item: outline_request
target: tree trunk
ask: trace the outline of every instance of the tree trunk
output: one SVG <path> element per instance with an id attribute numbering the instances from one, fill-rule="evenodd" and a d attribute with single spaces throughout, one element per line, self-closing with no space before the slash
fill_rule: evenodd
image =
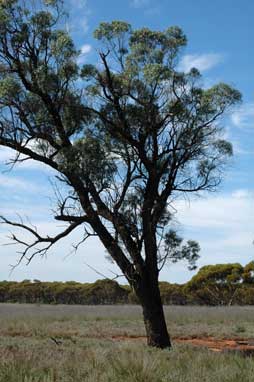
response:
<path id="1" fill-rule="evenodd" d="M 158 282 L 149 283 L 142 280 L 139 285 L 136 289 L 136 293 L 139 299 L 143 309 L 143 314 L 146 332 L 147 338 L 147 345 L 163 349 L 167 348 L 171 348 L 170 338 L 168 333 L 162 304 Z"/>

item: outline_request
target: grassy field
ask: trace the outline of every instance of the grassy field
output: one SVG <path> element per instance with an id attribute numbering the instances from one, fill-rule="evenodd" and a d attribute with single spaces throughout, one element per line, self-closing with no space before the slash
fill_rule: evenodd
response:
<path id="1" fill-rule="evenodd" d="M 134 338 L 145 336 L 140 307 L 133 306 L 48 306 L 0 304 L 0 382 L 97 382 L 151 382 L 188 382 L 224 382 L 253 381 L 254 369 L 254 362 L 253 358 L 231 353 L 214 353 L 208 349 L 174 343 L 172 351 L 163 351 L 147 348 L 142 338 Z M 173 338 L 203 337 L 228 338 L 254 338 L 254 307 L 232 307 L 218 308 L 196 307 L 165 307 L 169 330 Z"/>

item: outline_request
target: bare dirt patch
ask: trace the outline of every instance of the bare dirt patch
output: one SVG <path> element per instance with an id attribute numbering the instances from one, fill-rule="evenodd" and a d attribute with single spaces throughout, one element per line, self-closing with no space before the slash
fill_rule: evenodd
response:
<path id="1" fill-rule="evenodd" d="M 173 338 L 173 343 L 188 344 L 198 347 L 202 347 L 207 348 L 212 351 L 220 353 L 225 352 L 242 353 L 243 355 L 254 356 L 254 339 L 217 339 L 213 337 L 196 337 L 192 338 L 186 337 L 179 337 L 177 338 Z M 114 341 L 146 341 L 146 336 L 125 336 L 113 336 L 111 339 Z"/>
<path id="2" fill-rule="evenodd" d="M 254 339 L 216 339 L 212 337 L 207 337 L 205 338 L 176 338 L 173 340 L 177 343 L 192 344 L 190 345 L 201 347 L 205 347 L 215 352 L 240 352 L 246 355 L 254 355 Z"/>

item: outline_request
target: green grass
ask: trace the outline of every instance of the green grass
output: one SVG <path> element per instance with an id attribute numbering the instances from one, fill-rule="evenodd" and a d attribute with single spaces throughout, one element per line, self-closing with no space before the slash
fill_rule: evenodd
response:
<path id="1" fill-rule="evenodd" d="M 253 382 L 254 368 L 254 359 L 235 354 L 228 353 L 216 354 L 204 348 L 200 349 L 187 345 L 174 345 L 172 351 L 163 351 L 147 348 L 143 340 L 116 341 L 113 336 L 144 336 L 143 323 L 139 307 L 129 306 L 100 307 L 38 306 L 1 304 L 0 309 L 0 382 L 136 382 L 227 382 Z M 254 307 L 209 308 L 203 307 L 166 307 L 166 315 L 172 336 L 196 336 L 203 335 L 220 337 L 254 337 L 253 319 Z M 51 337 L 62 342 L 57 346 Z"/>

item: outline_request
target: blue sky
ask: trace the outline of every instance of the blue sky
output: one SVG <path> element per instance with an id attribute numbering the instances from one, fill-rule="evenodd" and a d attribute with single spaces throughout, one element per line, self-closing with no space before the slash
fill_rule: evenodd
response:
<path id="1" fill-rule="evenodd" d="M 91 33 L 101 21 L 124 20 L 132 24 L 134 28 L 146 26 L 152 29 L 164 29 L 172 25 L 181 26 L 188 38 L 188 45 L 183 52 L 179 62 L 179 69 L 186 70 L 195 65 L 203 74 L 204 86 L 208 87 L 219 81 L 226 82 L 238 88 L 243 94 L 243 103 L 224 119 L 225 135 L 234 145 L 234 154 L 223 183 L 216 194 L 205 195 L 187 200 L 178 200 L 176 206 L 178 211 L 176 226 L 179 231 L 186 239 L 190 238 L 199 241 L 202 249 L 199 265 L 228 262 L 238 262 L 245 264 L 253 259 L 254 249 L 252 242 L 254 238 L 254 184 L 253 173 L 254 151 L 254 52 L 252 47 L 254 36 L 254 2 L 250 0 L 180 0 L 176 1 L 166 0 L 110 0 L 106 2 L 99 0 L 66 0 L 65 4 L 70 13 L 68 27 L 82 53 L 79 62 L 89 62 L 97 60 L 96 45 Z M 10 264 L 14 264 L 18 258 L 15 246 L 0 247 L 0 280 L 5 279 L 20 280 L 24 279 L 93 281 L 100 277 L 86 265 L 88 264 L 111 278 L 111 271 L 118 271 L 105 260 L 105 251 L 97 239 L 90 239 L 75 255 L 71 253 L 71 244 L 80 238 L 82 232 L 78 231 L 60 243 L 48 254 L 47 258 L 37 258 L 28 266 L 22 264 L 10 275 Z M 55 203 L 51 184 L 55 175 L 32 161 L 20 165 L 10 172 L 4 164 L 10 156 L 10 152 L 0 148 L 0 189 L 1 195 L 0 214 L 13 215 L 17 213 L 27 216 L 42 232 L 52 234 L 60 229 L 59 224 L 48 218 Z M 192 275 L 182 263 L 167 266 L 161 274 L 161 279 L 172 282 L 186 282 Z M 8 232 L 5 227 L 0 226 L 0 244 L 6 244 Z"/>

